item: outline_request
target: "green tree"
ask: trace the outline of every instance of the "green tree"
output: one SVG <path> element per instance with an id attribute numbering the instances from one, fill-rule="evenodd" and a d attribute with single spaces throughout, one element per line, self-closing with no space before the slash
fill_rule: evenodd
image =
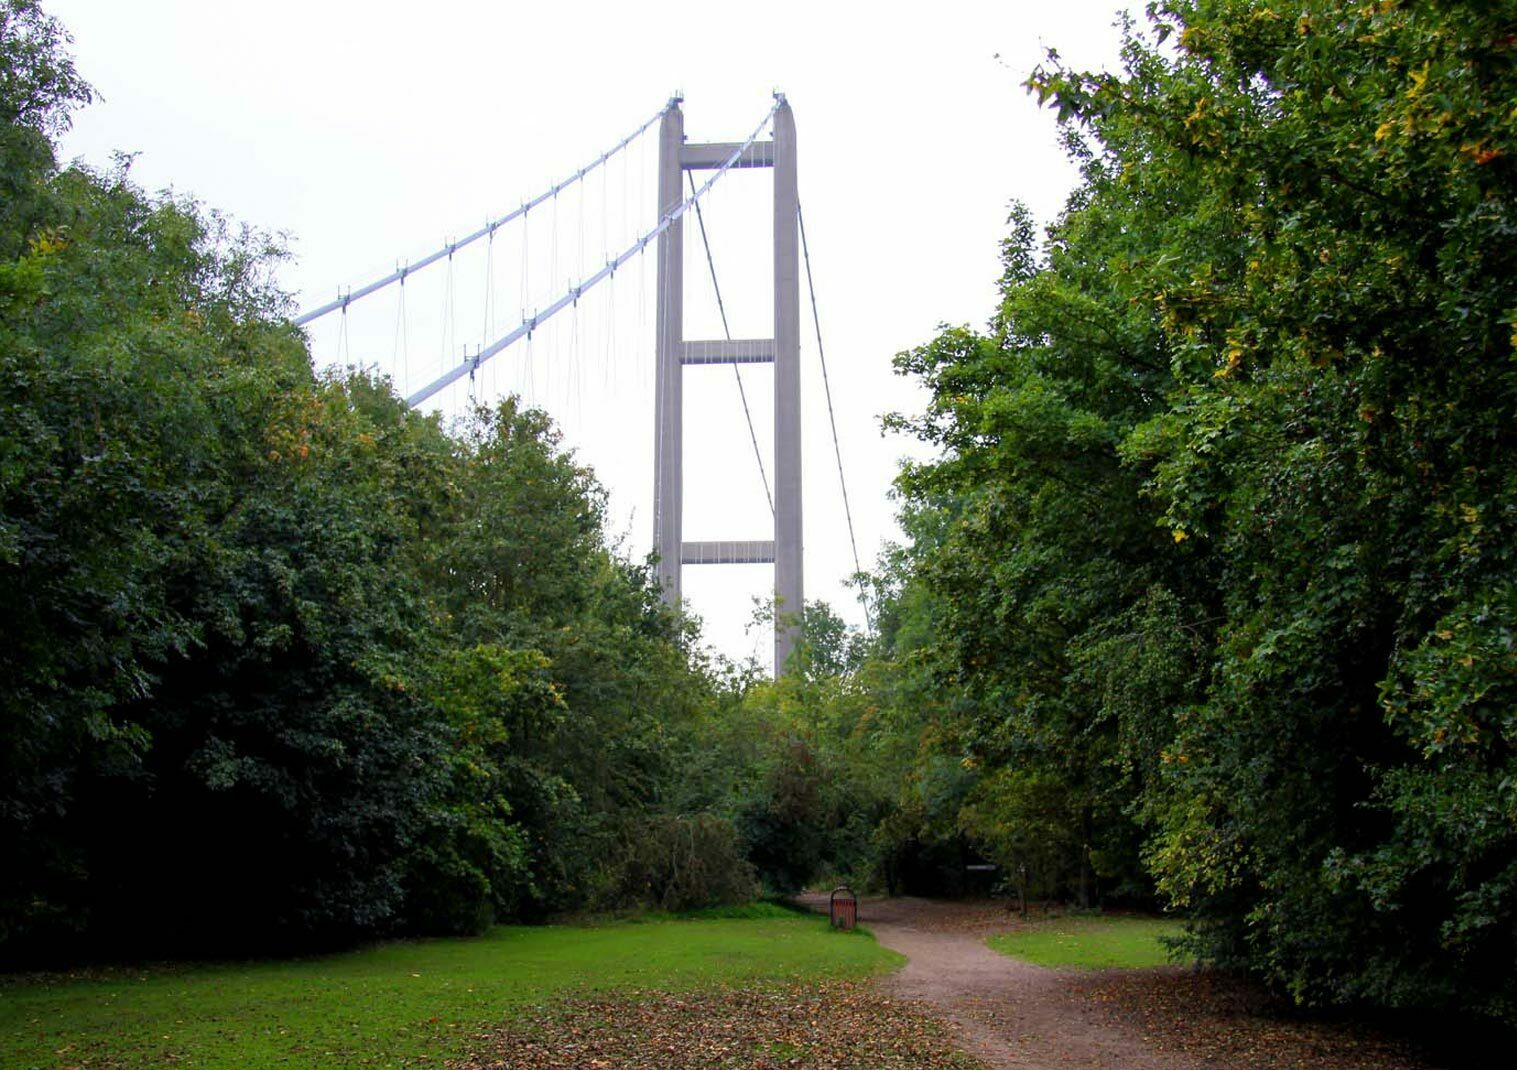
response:
<path id="1" fill-rule="evenodd" d="M 1304 1000 L 1455 1005 L 1513 1018 L 1511 947 L 1517 928 L 1512 753 L 1507 697 L 1512 478 L 1513 227 L 1513 5 L 1506 3 L 1271 4 L 1202 0 L 1154 6 L 1151 38 L 1130 36 L 1121 75 L 1084 75 L 1053 64 L 1032 83 L 1058 110 L 1087 169 L 1080 214 L 1129 206 L 1134 256 L 1116 260 L 1087 247 L 1072 250 L 1110 273 L 1109 307 L 1123 300 L 1159 321 L 1169 377 L 1155 386 L 1164 403 L 1119 441 L 1127 472 L 1141 479 L 1191 583 L 1170 585 L 1186 621 L 1213 634 L 1194 699 L 1172 705 L 1175 727 L 1142 802 L 1157 831 L 1147 854 L 1166 894 L 1196 913 L 1200 946 L 1219 961 L 1244 964 Z"/>
<path id="2" fill-rule="evenodd" d="M 1151 309 L 1130 299 L 1139 290 L 1136 274 L 1120 267 L 1139 258 L 1134 204 L 1080 201 L 1052 231 L 1046 254 L 1037 248 L 1026 211 L 1016 208 L 1003 253 L 1002 304 L 988 336 L 957 328 L 897 359 L 900 371 L 921 378 L 932 394 L 926 415 L 889 423 L 941 448 L 940 460 L 905 467 L 898 484 L 917 512 L 941 512 L 930 542 L 918 549 L 913 566 L 934 596 L 940 685 L 961 693 L 966 759 L 993 768 L 1012 766 L 1041 784 L 1057 782 L 1072 801 L 1060 842 L 1070 845 L 1065 890 L 1089 904 L 1101 890 L 1142 893 L 1132 807 L 1154 763 L 1123 746 L 1127 738 L 1105 688 L 1078 685 L 1115 621 L 1130 617 L 1153 596 L 1188 582 L 1173 566 L 1173 546 L 1154 526 L 1157 511 L 1138 496 L 1142 479 L 1124 464 L 1118 446 L 1136 425 L 1162 405 L 1168 373 L 1165 342 Z"/>
<path id="3" fill-rule="evenodd" d="M 934 622 L 920 632 L 952 722 L 936 751 L 982 768 L 960 821 L 990 851 L 1015 851 L 1032 842 L 1071 845 L 1107 886 L 1136 885 L 1137 835 L 1161 894 L 1192 913 L 1194 944 L 1214 961 L 1246 967 L 1304 1001 L 1456 1006 L 1514 1020 L 1512 951 L 1517 929 L 1517 806 L 1511 704 L 1514 349 L 1517 344 L 1512 206 L 1517 56 L 1512 3 L 1180 1 L 1152 5 L 1148 33 L 1129 27 L 1120 73 L 1072 72 L 1055 57 L 1028 83 L 1057 113 L 1084 180 L 1040 250 L 1025 215 L 1015 214 L 1005 252 L 1002 307 L 987 333 L 953 329 L 899 361 L 932 392 L 927 413 L 893 422 L 942 450 L 899 480 L 916 528 L 902 599 L 931 599 Z"/>
<path id="4" fill-rule="evenodd" d="M 36 237 L 45 217 L 49 180 L 57 169 L 51 140 L 69 127 L 73 109 L 90 101 L 93 91 L 78 75 L 66 50 L 68 35 L 57 21 L 42 12 L 36 0 L 3 0 L 0 4 L 0 258 L 7 262 L 19 256 Z"/>
<path id="5" fill-rule="evenodd" d="M 603 490 L 561 445 L 548 417 L 509 400 L 449 428 L 404 406 L 387 383 L 357 372 L 314 375 L 304 337 L 288 322 L 288 299 L 267 282 L 282 250 L 185 199 L 146 196 L 131 184 L 125 160 L 109 173 L 55 168 L 51 140 L 90 93 L 64 52 L 64 31 L 28 0 L 0 1 L 0 159 L 7 196 L 0 198 L 0 577 L 11 600 L 0 629 L 0 953 L 169 952 L 322 944 L 400 929 L 471 931 L 498 917 L 534 917 L 624 894 L 638 838 L 667 830 L 682 754 L 720 689 L 692 647 L 693 627 L 664 608 L 650 570 L 617 555 L 603 537 Z M 702 893 L 741 894 L 746 883 L 708 872 Z M 718 853 L 733 840 L 717 821 L 699 831 Z"/>
<path id="6" fill-rule="evenodd" d="M 427 543 L 423 568 L 451 645 L 527 652 L 540 659 L 563 707 L 559 716 L 512 735 L 509 760 L 498 763 L 502 794 L 526 843 L 531 880 L 514 894 L 517 915 L 533 916 L 622 894 L 625 885 L 612 860 L 630 857 L 630 842 L 649 830 L 648 816 L 662 812 L 680 774 L 675 762 L 679 740 L 712 698 L 711 684 L 691 651 L 693 634 L 664 606 L 651 571 L 611 553 L 604 538 L 604 492 L 562 443 L 546 415 L 509 399 L 493 410 L 476 410 L 459 431 L 459 468 L 453 476 L 456 493 L 438 536 Z"/>

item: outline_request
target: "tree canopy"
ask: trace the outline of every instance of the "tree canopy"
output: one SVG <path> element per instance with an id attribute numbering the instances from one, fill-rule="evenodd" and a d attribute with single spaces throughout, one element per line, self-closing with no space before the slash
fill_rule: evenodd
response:
<path id="1" fill-rule="evenodd" d="M 1305 1001 L 1460 1006 L 1511 1020 L 1517 1015 L 1517 778 L 1512 649 L 1517 310 L 1513 217 L 1517 10 L 1510 3 L 1270 3 L 1200 0 L 1153 5 L 1147 28 L 1130 27 L 1120 74 L 1075 72 L 1053 55 L 1028 85 L 1056 111 L 1084 181 L 1041 244 L 1024 214 L 1013 213 L 1000 308 L 987 331 L 951 330 L 899 362 L 932 391 L 928 412 L 896 423 L 941 449 L 940 459 L 904 471 L 901 489 L 928 536 L 914 538 L 909 581 L 932 592 L 937 679 L 962 694 L 965 762 L 986 767 L 966 810 L 968 826 L 986 841 L 1064 843 L 1069 873 L 1083 866 L 1111 886 L 1150 875 L 1159 898 L 1193 917 L 1192 944 L 1212 961 L 1249 968 Z"/>
<path id="2" fill-rule="evenodd" d="M 66 33 L 30 0 L 0 3 L 0 110 L 5 116 L 0 236 L 0 584 L 8 594 L 0 632 L 0 949 L 9 957 L 305 946 L 397 930 L 470 931 L 499 918 L 644 899 L 649 891 L 618 868 L 647 827 L 658 827 L 683 741 L 716 687 L 686 625 L 663 606 L 646 566 L 617 557 L 603 537 L 603 493 L 542 414 L 509 399 L 451 426 L 406 408 L 386 382 L 357 371 L 316 374 L 283 295 L 268 282 L 282 250 L 187 199 L 143 194 L 124 160 L 110 171 L 57 167 L 50 143 L 90 94 L 66 55 Z M 690 897 L 744 893 L 749 871 L 735 853 L 721 880 Z M 732 836 L 730 820 L 717 815 L 713 842 Z"/>

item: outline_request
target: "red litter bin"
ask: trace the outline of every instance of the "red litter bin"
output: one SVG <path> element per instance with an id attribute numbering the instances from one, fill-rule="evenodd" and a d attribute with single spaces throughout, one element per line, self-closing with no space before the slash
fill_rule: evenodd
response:
<path id="1" fill-rule="evenodd" d="M 829 905 L 831 927 L 847 931 L 853 929 L 857 922 L 857 896 L 846 886 L 838 886 L 831 894 Z"/>

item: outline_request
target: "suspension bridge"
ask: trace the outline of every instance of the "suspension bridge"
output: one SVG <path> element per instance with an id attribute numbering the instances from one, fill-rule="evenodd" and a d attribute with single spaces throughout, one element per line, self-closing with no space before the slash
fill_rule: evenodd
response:
<path id="1" fill-rule="evenodd" d="M 328 363 L 373 365 L 391 378 L 409 406 L 451 409 L 468 402 L 489 404 L 508 391 L 542 404 L 562 423 L 562 407 L 582 400 L 588 364 L 600 362 L 602 396 L 640 400 L 652 449 L 652 542 L 663 597 L 678 609 L 682 604 L 684 566 L 773 565 L 774 672 L 782 672 L 794 649 L 805 574 L 801 424 L 802 278 L 823 391 L 850 558 L 860 568 L 801 202 L 795 121 L 787 99 L 777 92 L 765 115 L 740 140 L 693 143 L 686 139 L 679 95 L 583 166 L 464 235 L 352 285 L 294 319 L 317 342 L 328 339 Z M 693 455 L 686 450 L 685 371 L 729 367 L 736 395 L 702 415 L 730 426 L 741 414 L 747 460 L 714 451 L 702 436 Z M 705 477 L 691 490 L 719 501 L 762 487 L 761 509 L 723 506 L 724 521 L 739 527 L 708 539 L 685 539 L 686 458 L 705 463 Z M 723 293 L 707 216 L 749 239 L 739 264 L 743 294 Z M 748 189 L 716 204 L 738 173 L 763 171 L 770 176 L 768 196 L 757 200 Z M 743 305 L 755 327 L 767 319 L 766 328 L 735 337 L 729 306 Z M 704 269 L 708 287 L 687 285 L 686 254 Z M 767 366 L 773 390 L 765 399 L 754 393 L 759 366 Z M 657 155 L 651 197 L 647 187 L 649 142 Z M 771 285 L 752 267 L 768 252 Z M 768 408 L 771 426 L 754 414 Z"/>

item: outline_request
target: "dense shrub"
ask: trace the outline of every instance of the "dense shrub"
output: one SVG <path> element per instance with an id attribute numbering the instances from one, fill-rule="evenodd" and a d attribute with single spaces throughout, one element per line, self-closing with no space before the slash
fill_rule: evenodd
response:
<path id="1" fill-rule="evenodd" d="M 637 903 L 663 910 L 682 911 L 711 906 L 746 903 L 757 897 L 759 888 L 754 869 L 745 857 L 742 844 L 731 821 L 712 815 L 679 816 L 659 815 L 632 824 L 625 833 L 615 875 L 615 899 L 624 903 Z"/>

